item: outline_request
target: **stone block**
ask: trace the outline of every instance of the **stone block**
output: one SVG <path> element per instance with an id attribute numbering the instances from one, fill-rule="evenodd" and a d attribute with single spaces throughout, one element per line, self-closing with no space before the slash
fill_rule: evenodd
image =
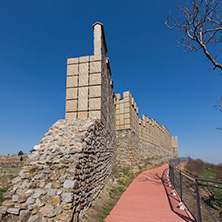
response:
<path id="1" fill-rule="evenodd" d="M 89 100 L 89 110 L 92 110 L 101 109 L 101 98 L 93 98 Z"/>
<path id="2" fill-rule="evenodd" d="M 71 64 L 67 66 L 67 76 L 73 75 L 77 75 L 79 71 L 78 70 L 78 64 Z"/>
<path id="3" fill-rule="evenodd" d="M 101 111 L 89 111 L 89 118 L 91 118 L 95 117 L 99 119 L 101 119 Z"/>
<path id="4" fill-rule="evenodd" d="M 89 96 L 92 97 L 101 97 L 101 86 L 90 86 L 89 89 Z"/>
<path id="5" fill-rule="evenodd" d="M 78 111 L 87 111 L 88 109 L 88 87 L 80 87 L 79 90 L 78 106 Z"/>
<path id="6" fill-rule="evenodd" d="M 81 56 L 83 57 L 79 57 L 79 63 L 89 62 L 89 56 Z"/>
<path id="7" fill-rule="evenodd" d="M 124 113 L 124 103 L 121 103 L 120 106 L 120 113 Z"/>
<path id="8" fill-rule="evenodd" d="M 101 68 L 102 66 L 101 61 L 98 61 L 94 62 L 90 62 L 90 73 L 92 73 L 101 72 Z"/>
<path id="9" fill-rule="evenodd" d="M 78 112 L 78 118 L 84 118 L 84 119 L 88 118 L 88 112 L 86 111 L 81 111 L 83 112 Z"/>
<path id="10" fill-rule="evenodd" d="M 121 96 L 119 93 L 117 94 L 115 94 L 117 100 L 120 100 Z"/>
<path id="11" fill-rule="evenodd" d="M 67 64 L 77 64 L 79 60 L 79 58 L 71 58 L 67 59 Z"/>
<path id="12" fill-rule="evenodd" d="M 102 55 L 101 54 L 99 55 L 94 55 L 94 61 L 101 61 L 102 59 Z"/>
<path id="13" fill-rule="evenodd" d="M 130 119 L 126 119 L 124 120 L 125 124 L 130 124 Z"/>
<path id="14" fill-rule="evenodd" d="M 130 113 L 130 107 L 128 107 L 124 109 L 125 114 L 126 113 Z"/>
<path id="15" fill-rule="evenodd" d="M 126 129 L 130 129 L 130 124 L 125 124 L 124 128 Z"/>
<path id="16" fill-rule="evenodd" d="M 77 112 L 69 112 L 71 113 L 66 113 L 65 115 L 65 119 L 76 119 L 77 117 Z"/>
<path id="17" fill-rule="evenodd" d="M 120 125 L 119 128 L 119 130 L 121 130 L 125 129 L 124 126 L 125 125 Z"/>
<path id="18" fill-rule="evenodd" d="M 93 56 L 89 56 L 89 58 L 90 62 L 94 61 L 94 54 Z"/>
<path id="19" fill-rule="evenodd" d="M 77 99 L 77 88 L 67 88 L 66 93 L 66 99 Z"/>
<path id="20" fill-rule="evenodd" d="M 124 117 L 122 116 L 120 116 L 120 120 L 118 121 L 120 121 L 120 125 L 123 125 L 124 123 Z"/>
<path id="21" fill-rule="evenodd" d="M 126 97 L 131 97 L 131 93 L 128 91 L 127 91 L 123 93 L 123 97 L 125 98 Z"/>
<path id="22" fill-rule="evenodd" d="M 90 78 L 89 83 L 90 81 L 90 85 L 96 85 L 101 84 L 101 74 L 91 74 L 89 80 Z"/>
<path id="23" fill-rule="evenodd" d="M 67 87 L 77 87 L 77 84 L 78 76 L 67 76 Z"/>
<path id="24" fill-rule="evenodd" d="M 82 74 L 80 75 L 79 76 L 79 86 L 88 86 L 88 77 L 89 79 L 88 74 Z"/>
<path id="25" fill-rule="evenodd" d="M 130 118 L 130 113 L 124 113 L 124 118 Z"/>
<path id="26" fill-rule="evenodd" d="M 124 108 L 126 108 L 130 107 L 130 103 L 129 102 L 125 102 L 124 104 Z"/>
<path id="27" fill-rule="evenodd" d="M 88 64 L 90 63 L 83 63 L 79 64 L 79 75 L 85 74 L 86 76 L 88 73 Z"/>
<path id="28" fill-rule="evenodd" d="M 66 111 L 76 111 L 77 109 L 77 100 L 67 100 L 66 103 Z"/>

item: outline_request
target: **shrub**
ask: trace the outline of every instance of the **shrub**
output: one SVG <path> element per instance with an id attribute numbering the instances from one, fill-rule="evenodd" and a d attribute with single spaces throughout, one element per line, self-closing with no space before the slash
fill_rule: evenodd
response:
<path id="1" fill-rule="evenodd" d="M 18 154 L 18 156 L 25 154 L 21 151 L 19 151 Z"/>

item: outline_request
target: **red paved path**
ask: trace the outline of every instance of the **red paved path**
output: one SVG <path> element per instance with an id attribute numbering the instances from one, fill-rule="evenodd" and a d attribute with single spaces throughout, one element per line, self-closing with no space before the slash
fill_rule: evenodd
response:
<path id="1" fill-rule="evenodd" d="M 178 195 L 174 197 L 171 193 L 172 189 L 168 187 L 168 183 L 166 173 L 168 169 L 168 164 L 161 167 L 151 170 L 146 171 L 139 175 L 128 188 L 123 194 L 113 209 L 110 214 L 105 220 L 105 222 L 178 222 L 183 221 L 194 222 L 193 218 L 187 210 L 181 210 L 177 207 L 180 200 Z"/>

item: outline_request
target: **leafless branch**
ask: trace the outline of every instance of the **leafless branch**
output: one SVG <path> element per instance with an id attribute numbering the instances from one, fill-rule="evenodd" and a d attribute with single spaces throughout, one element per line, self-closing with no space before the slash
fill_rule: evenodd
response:
<path id="1" fill-rule="evenodd" d="M 222 63 L 218 61 L 214 54 L 210 50 L 210 44 L 214 45 L 222 43 L 222 0 L 184 0 L 184 5 L 178 5 L 177 8 L 179 11 L 179 15 L 176 19 L 170 11 L 169 13 L 165 22 L 164 22 L 167 27 L 171 29 L 176 29 L 182 31 L 182 35 L 178 41 L 177 39 L 178 44 L 186 48 L 190 51 L 197 51 L 202 49 L 204 54 L 209 60 L 213 65 L 213 69 L 218 68 L 222 70 Z"/>

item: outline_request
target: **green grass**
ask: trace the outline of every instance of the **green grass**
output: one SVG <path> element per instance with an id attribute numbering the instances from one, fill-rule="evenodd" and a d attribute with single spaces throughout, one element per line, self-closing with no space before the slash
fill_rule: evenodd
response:
<path id="1" fill-rule="evenodd" d="M 8 189 L 8 187 L 4 187 L 6 188 L 0 188 L 0 207 L 3 201 L 4 201 L 3 198 L 3 193 L 5 193 Z"/>
<path id="2" fill-rule="evenodd" d="M 218 163 L 218 165 L 205 162 L 199 159 L 189 159 L 185 166 L 185 170 L 189 172 L 191 174 L 198 178 L 215 181 L 221 181 L 222 177 L 222 165 Z M 211 213 L 215 215 L 215 218 L 221 220 L 221 217 L 219 216 L 222 212 L 222 186 L 215 182 L 211 182 L 199 181 L 200 185 L 199 184 L 200 189 L 204 190 L 206 189 L 214 194 L 214 196 L 210 198 L 205 198 L 205 202 L 208 206 L 208 208 L 211 212 Z M 202 215 L 206 221 L 209 216 L 207 212 L 207 215 Z M 210 187 L 213 186 L 218 186 L 218 188 L 216 187 Z M 206 185 L 208 186 L 203 186 Z"/>

